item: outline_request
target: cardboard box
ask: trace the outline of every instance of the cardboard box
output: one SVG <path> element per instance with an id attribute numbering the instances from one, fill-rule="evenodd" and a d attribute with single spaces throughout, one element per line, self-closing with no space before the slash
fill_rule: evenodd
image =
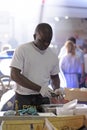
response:
<path id="1" fill-rule="evenodd" d="M 83 88 L 79 89 L 80 88 L 76 88 L 72 89 L 74 88 L 71 89 L 65 88 L 65 99 L 70 101 L 76 99 L 78 99 L 78 101 L 82 101 L 87 102 L 87 88 Z"/>

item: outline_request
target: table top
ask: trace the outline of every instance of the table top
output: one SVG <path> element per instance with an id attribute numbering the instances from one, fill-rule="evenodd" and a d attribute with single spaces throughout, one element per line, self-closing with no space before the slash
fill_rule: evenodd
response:
<path id="1" fill-rule="evenodd" d="M 20 115 L 22 116 L 18 115 L 8 115 L 10 116 L 4 115 L 5 111 L 1 111 L 0 114 L 0 121 L 7 120 L 25 120 L 34 119 L 38 119 L 48 117 L 57 116 L 52 113 L 48 113 L 42 114 L 38 113 L 38 115 Z"/>

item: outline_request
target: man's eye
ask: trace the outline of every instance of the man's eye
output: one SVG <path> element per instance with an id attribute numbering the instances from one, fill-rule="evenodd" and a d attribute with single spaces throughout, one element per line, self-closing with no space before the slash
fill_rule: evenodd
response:
<path id="1" fill-rule="evenodd" d="M 46 40 L 44 40 L 38 39 L 38 42 L 46 43 L 50 43 L 50 41 Z"/>

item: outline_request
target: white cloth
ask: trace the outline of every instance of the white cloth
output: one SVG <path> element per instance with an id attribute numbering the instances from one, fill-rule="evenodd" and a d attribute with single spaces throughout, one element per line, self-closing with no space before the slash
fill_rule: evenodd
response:
<path id="1" fill-rule="evenodd" d="M 23 44 L 20 46 L 15 50 L 13 58 L 11 64 L 12 67 L 15 67 L 21 70 L 21 73 L 30 80 L 39 85 L 43 87 L 44 85 L 45 87 L 49 85 L 50 75 L 54 75 L 58 74 L 58 60 L 57 56 L 49 47 L 44 51 L 39 50 L 33 43 L 33 42 L 29 43 Z M 19 94 L 23 94 L 27 95 L 32 94 L 38 94 L 38 92 L 25 88 L 17 84 L 17 90 L 16 90 Z"/>

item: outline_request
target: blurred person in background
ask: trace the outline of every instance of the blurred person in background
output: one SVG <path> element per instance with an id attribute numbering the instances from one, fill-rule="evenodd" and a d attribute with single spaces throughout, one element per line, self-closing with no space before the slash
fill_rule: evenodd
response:
<path id="1" fill-rule="evenodd" d="M 82 67 L 82 72 L 78 74 L 79 86 L 79 88 L 84 87 L 84 81 L 85 77 L 84 68 L 84 53 L 76 44 L 76 39 L 74 37 L 70 37 L 66 40 L 69 40 L 73 42 L 75 47 L 76 54 L 80 59 Z M 67 54 L 66 48 L 65 45 L 61 48 L 60 52 L 58 56 L 59 60 L 65 55 Z"/>
<path id="2" fill-rule="evenodd" d="M 84 41 L 85 40 L 81 38 L 77 32 L 76 34 L 75 32 L 74 37 L 76 40 L 76 44 L 82 51 L 83 49 Z"/>
<path id="3" fill-rule="evenodd" d="M 69 41 L 66 41 L 65 45 L 66 51 L 66 55 L 61 58 L 59 62 L 59 64 L 60 74 L 61 72 L 63 76 L 64 75 L 66 82 L 66 87 L 69 88 L 79 88 L 78 74 L 82 72 L 82 70 L 81 63 L 79 58 L 76 54 L 75 47 L 73 43 L 74 42 L 67 40 Z"/>
<path id="4" fill-rule="evenodd" d="M 7 44 L 2 45 L 1 50 L 2 51 L 4 51 L 12 48 L 10 44 L 7 43 Z"/>
<path id="5" fill-rule="evenodd" d="M 84 54 L 84 65 L 85 77 L 85 81 L 84 85 L 85 83 L 85 88 L 87 88 L 87 47 L 85 48 L 83 49 L 85 49 Z"/>

